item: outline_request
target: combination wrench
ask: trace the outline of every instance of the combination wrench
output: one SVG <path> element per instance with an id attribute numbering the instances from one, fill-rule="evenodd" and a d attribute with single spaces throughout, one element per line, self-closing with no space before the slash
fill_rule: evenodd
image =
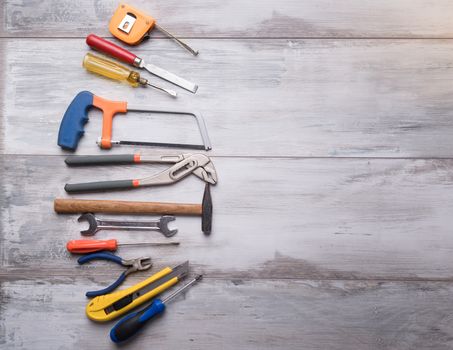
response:
<path id="1" fill-rule="evenodd" d="M 159 219 L 147 221 L 133 221 L 101 220 L 91 213 L 84 213 L 78 218 L 78 222 L 87 221 L 89 225 L 89 229 L 81 231 L 81 234 L 85 236 L 93 236 L 97 232 L 103 229 L 116 230 L 153 230 L 160 231 L 165 237 L 172 237 L 177 233 L 177 229 L 170 230 L 168 227 L 168 223 L 175 220 L 175 216 L 165 215 Z"/>

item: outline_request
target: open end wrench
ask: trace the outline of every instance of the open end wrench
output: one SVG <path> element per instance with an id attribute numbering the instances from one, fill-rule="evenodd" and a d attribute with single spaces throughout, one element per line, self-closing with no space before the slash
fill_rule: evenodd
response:
<path id="1" fill-rule="evenodd" d="M 168 227 L 168 223 L 175 220 L 175 217 L 167 215 L 163 216 L 159 219 L 145 222 L 143 221 L 132 222 L 128 221 L 104 220 L 99 219 L 92 213 L 84 213 L 78 218 L 78 222 L 87 221 L 89 225 L 89 229 L 81 231 L 81 234 L 85 236 L 93 236 L 97 232 L 103 229 L 118 230 L 153 230 L 160 231 L 165 237 L 172 237 L 177 233 L 178 229 L 170 230 Z"/>

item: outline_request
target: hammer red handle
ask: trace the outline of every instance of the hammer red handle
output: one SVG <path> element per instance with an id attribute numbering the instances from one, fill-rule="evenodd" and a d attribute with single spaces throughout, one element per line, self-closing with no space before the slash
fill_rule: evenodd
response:
<path id="1" fill-rule="evenodd" d="M 105 53 L 122 61 L 131 65 L 134 65 L 135 60 L 138 59 L 136 55 L 125 49 L 124 49 L 117 45 L 104 39 L 93 34 L 89 34 L 86 39 L 86 43 L 92 48 Z"/>

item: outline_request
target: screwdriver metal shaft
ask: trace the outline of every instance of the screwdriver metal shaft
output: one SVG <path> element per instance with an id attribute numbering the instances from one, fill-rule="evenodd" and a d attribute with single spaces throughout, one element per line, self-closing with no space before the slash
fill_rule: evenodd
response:
<path id="1" fill-rule="evenodd" d="M 146 63 L 142 58 L 139 64 L 135 64 L 136 67 L 146 69 L 150 73 L 159 77 L 165 80 L 181 87 L 195 94 L 198 89 L 198 85 L 188 81 L 174 74 L 152 64 Z"/>
<path id="2" fill-rule="evenodd" d="M 162 242 L 150 243 L 144 242 L 146 243 L 117 243 L 117 246 L 137 246 L 141 245 L 156 246 L 169 246 L 173 245 L 175 246 L 180 244 L 180 242 Z"/>
<path id="3" fill-rule="evenodd" d="M 198 275 L 193 279 L 185 285 L 168 296 L 162 300 L 162 303 L 166 304 L 167 303 L 194 284 L 202 278 L 202 274 Z"/>
<path id="4" fill-rule="evenodd" d="M 177 97 L 177 93 L 174 90 L 168 89 L 149 83 L 146 79 L 140 78 L 141 81 L 142 79 L 147 82 L 145 84 L 154 88 L 162 91 L 165 92 L 173 97 Z"/>

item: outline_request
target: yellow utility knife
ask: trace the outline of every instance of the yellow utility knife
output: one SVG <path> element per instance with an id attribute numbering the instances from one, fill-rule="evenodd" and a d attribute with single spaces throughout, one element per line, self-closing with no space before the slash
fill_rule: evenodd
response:
<path id="1" fill-rule="evenodd" d="M 132 309 L 148 301 L 177 283 L 188 274 L 189 262 L 187 261 L 173 268 L 167 267 L 143 281 L 129 288 L 116 292 L 95 297 L 86 305 L 86 313 L 88 318 L 97 322 L 107 322 L 120 316 Z"/>

